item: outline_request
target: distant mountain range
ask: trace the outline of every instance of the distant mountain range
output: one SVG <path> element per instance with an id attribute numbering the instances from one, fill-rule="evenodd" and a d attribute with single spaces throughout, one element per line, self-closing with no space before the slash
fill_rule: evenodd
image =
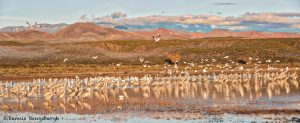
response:
<path id="1" fill-rule="evenodd" d="M 228 30 L 218 29 L 211 30 L 211 31 L 206 33 L 200 32 L 194 32 L 176 31 L 163 28 L 158 28 L 150 30 L 129 30 L 129 27 L 122 25 L 117 26 L 112 24 L 108 27 L 109 23 L 87 23 L 79 22 L 81 23 L 70 24 L 72 25 L 64 24 L 53 24 L 55 25 L 47 24 L 38 24 L 36 28 L 20 27 L 6 27 L 1 29 L 0 36 L 0 40 L 62 40 L 66 39 L 79 40 L 107 40 L 144 39 L 152 39 L 152 36 L 162 35 L 161 36 L 162 39 L 192 39 L 210 37 L 232 37 L 255 38 L 300 38 L 300 34 L 294 33 L 277 32 L 271 33 L 266 33 L 262 32 L 252 31 L 237 32 Z M 207 26 L 202 28 L 208 28 Z M 106 25 L 104 26 L 100 25 Z"/>

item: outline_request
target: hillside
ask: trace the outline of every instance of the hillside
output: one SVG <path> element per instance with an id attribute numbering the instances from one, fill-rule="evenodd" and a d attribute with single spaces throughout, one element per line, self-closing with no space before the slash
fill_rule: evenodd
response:
<path id="1" fill-rule="evenodd" d="M 215 37 L 231 37 L 254 38 L 300 38 L 300 34 L 295 33 L 277 32 L 272 33 L 268 33 L 253 31 L 236 32 L 228 30 L 220 29 L 215 29 L 210 32 L 206 33 L 194 32 L 182 32 L 161 28 L 155 29 L 151 31 L 140 31 L 128 32 L 119 30 L 112 28 L 103 27 L 99 26 L 94 23 L 84 23 L 76 23 L 66 26 L 55 33 L 54 34 L 40 31 L 32 29 L 14 32 L 0 32 L 0 40 L 4 41 L 15 40 L 62 40 L 60 41 L 69 40 L 99 40 L 133 40 L 131 39 L 138 40 L 152 40 L 152 36 L 156 36 L 161 35 L 161 39 L 165 40 L 174 39 L 193 39 Z"/>

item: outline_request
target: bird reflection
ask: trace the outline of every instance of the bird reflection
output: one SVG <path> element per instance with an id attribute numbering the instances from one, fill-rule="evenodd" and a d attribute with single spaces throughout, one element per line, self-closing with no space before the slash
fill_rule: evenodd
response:
<path id="1" fill-rule="evenodd" d="M 92 102 L 105 103 L 110 103 L 113 101 L 117 101 L 124 102 L 136 99 L 152 99 L 156 100 L 167 99 L 187 99 L 212 100 L 223 99 L 226 101 L 233 99 L 241 98 L 250 100 L 263 98 L 266 95 L 270 100 L 274 96 L 279 95 L 283 93 L 288 94 L 294 89 L 294 90 L 299 88 L 298 75 L 296 72 L 292 72 L 285 70 L 287 71 L 275 72 L 264 72 L 244 73 L 227 73 L 196 75 L 185 74 L 183 75 L 172 75 L 164 77 L 160 76 L 154 76 L 146 75 L 142 77 L 133 76 L 117 77 L 111 77 L 105 76 L 81 78 L 65 78 L 35 79 L 31 82 L 8 83 L 4 83 L 0 86 L 1 110 L 8 110 L 15 109 L 20 111 L 26 108 L 29 110 L 42 109 L 46 111 L 51 111 L 60 110 L 65 113 L 68 112 L 76 112 L 80 110 L 92 110 L 94 106 Z M 40 105 L 35 105 L 38 101 Z"/>

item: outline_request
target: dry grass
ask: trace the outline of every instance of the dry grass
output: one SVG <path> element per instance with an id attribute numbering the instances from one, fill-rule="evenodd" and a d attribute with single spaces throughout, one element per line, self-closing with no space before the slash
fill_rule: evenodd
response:
<path id="1" fill-rule="evenodd" d="M 150 62 L 149 65 L 164 64 L 164 60 L 168 58 L 165 56 L 169 53 L 180 53 L 182 57 L 182 62 L 187 61 L 196 63 L 200 63 L 201 59 L 205 58 L 210 59 L 217 59 L 217 63 L 223 64 L 229 61 L 222 58 L 225 56 L 230 56 L 230 59 L 236 61 L 242 57 L 250 56 L 264 60 L 268 59 L 279 60 L 284 64 L 295 66 L 299 66 L 300 62 L 300 39 L 253 39 L 231 38 L 206 38 L 202 39 L 182 40 L 163 40 L 159 42 L 155 42 L 151 40 L 123 40 L 101 41 L 62 42 L 32 41 L 0 41 L 0 47 L 5 47 L 5 51 L 0 50 L 0 74 L 32 74 L 52 72 L 56 74 L 63 73 L 84 73 L 87 71 L 93 72 L 106 71 L 117 71 L 111 67 L 118 63 L 121 63 L 133 71 L 141 69 L 134 66 L 141 66 L 142 64 L 139 60 L 139 56 Z M 66 58 L 70 59 L 65 64 L 62 60 Z M 97 54 L 98 59 L 93 59 L 91 58 Z M 13 52 L 6 52 L 8 51 L 15 51 Z"/>

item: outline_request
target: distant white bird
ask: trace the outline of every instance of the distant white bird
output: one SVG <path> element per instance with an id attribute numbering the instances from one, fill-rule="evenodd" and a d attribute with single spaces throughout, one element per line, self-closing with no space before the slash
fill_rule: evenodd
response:
<path id="1" fill-rule="evenodd" d="M 155 41 L 156 42 L 160 41 L 160 35 L 157 36 L 159 37 L 156 37 L 152 36 Z"/>
<path id="2" fill-rule="evenodd" d="M 15 31 L 19 31 L 19 28 L 14 28 L 16 29 L 12 29 Z"/>
<path id="3" fill-rule="evenodd" d="M 121 67 L 121 63 L 119 63 L 115 65 L 119 67 L 120 65 Z"/>
<path id="4" fill-rule="evenodd" d="M 93 59 L 97 59 L 99 57 L 97 56 L 92 56 Z"/>
<path id="5" fill-rule="evenodd" d="M 239 70 L 244 70 L 244 67 L 242 66 L 240 66 Z"/>
<path id="6" fill-rule="evenodd" d="M 212 62 L 216 62 L 216 59 L 212 59 Z"/>
<path id="7" fill-rule="evenodd" d="M 254 58 L 250 57 L 249 56 L 249 60 L 252 60 Z"/>
<path id="8" fill-rule="evenodd" d="M 119 95 L 119 100 L 124 100 L 124 96 L 123 95 Z"/>
<path id="9" fill-rule="evenodd" d="M 268 63 L 273 62 L 269 59 L 265 61 Z"/>
<path id="10" fill-rule="evenodd" d="M 140 62 L 144 62 L 144 58 L 139 58 Z"/>
<path id="11" fill-rule="evenodd" d="M 66 57 L 63 61 L 63 62 L 67 62 L 68 60 Z"/>
<path id="12" fill-rule="evenodd" d="M 226 59 L 230 57 L 228 56 L 223 57 Z"/>
<path id="13" fill-rule="evenodd" d="M 27 26 L 28 24 L 28 28 L 34 29 L 32 28 L 37 28 L 41 27 L 40 24 L 39 26 L 37 22 L 36 21 L 33 25 L 31 24 L 27 21 L 26 22 Z"/>

